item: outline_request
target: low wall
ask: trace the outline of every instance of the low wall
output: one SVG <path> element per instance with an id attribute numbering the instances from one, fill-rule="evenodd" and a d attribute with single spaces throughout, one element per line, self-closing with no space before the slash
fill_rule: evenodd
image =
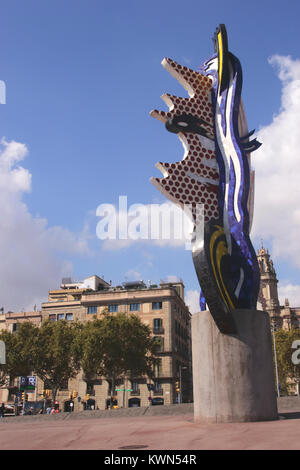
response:
<path id="1" fill-rule="evenodd" d="M 15 416 L 11 416 L 0 419 L 0 425 L 5 423 L 24 422 L 37 422 L 41 420 L 62 420 L 85 419 L 124 418 L 128 417 L 168 415 L 193 415 L 194 408 L 193 403 L 186 403 L 180 404 L 133 408 L 129 408 L 110 410 L 96 410 L 67 413 L 60 413 L 53 415 L 37 415 Z M 288 412 L 300 412 L 300 397 L 292 396 L 282 397 L 277 399 L 279 413 Z"/>
<path id="2" fill-rule="evenodd" d="M 296 396 L 284 396 L 277 399 L 279 412 L 290 411 L 300 412 L 300 397 Z"/>
<path id="3" fill-rule="evenodd" d="M 193 403 L 189 403 L 187 404 L 180 404 L 155 406 L 130 408 L 122 408 L 110 410 L 91 410 L 76 412 L 72 412 L 68 413 L 64 412 L 51 415 L 44 414 L 38 415 L 10 416 L 0 419 L 0 425 L 2 423 L 13 422 L 36 421 L 48 419 L 49 420 L 57 420 L 88 419 L 96 418 L 100 419 L 107 418 L 135 417 L 147 415 L 148 416 L 186 414 L 193 414 Z"/>

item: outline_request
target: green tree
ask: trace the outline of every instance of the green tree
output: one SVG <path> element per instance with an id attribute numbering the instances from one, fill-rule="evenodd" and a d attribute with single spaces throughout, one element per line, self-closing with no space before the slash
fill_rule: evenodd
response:
<path id="1" fill-rule="evenodd" d="M 82 364 L 83 370 L 86 376 L 99 375 L 104 377 L 110 382 L 111 396 L 111 402 L 113 397 L 117 380 L 126 376 L 136 377 L 143 375 L 152 376 L 154 363 L 157 361 L 154 356 L 155 344 L 148 326 L 142 323 L 140 319 L 135 315 L 128 316 L 122 313 L 114 315 L 110 315 L 106 313 L 102 319 L 96 319 L 92 320 L 85 325 L 83 335 L 83 359 Z"/>
<path id="2" fill-rule="evenodd" d="M 33 361 L 36 341 L 38 334 L 38 328 L 32 323 L 28 321 L 28 322 L 19 323 L 17 331 L 13 333 L 6 330 L 1 331 L 0 336 L 0 340 L 4 341 L 6 348 L 6 364 L 0 365 L 0 386 L 5 388 L 8 384 L 8 381 L 20 376 L 30 375 L 34 369 L 34 365 Z"/>
<path id="3" fill-rule="evenodd" d="M 45 320 L 39 329 L 34 350 L 34 369 L 36 373 L 42 380 L 47 382 L 49 388 L 52 392 L 52 403 L 54 404 L 57 392 L 70 378 L 75 378 L 80 369 L 82 351 L 80 337 L 82 326 L 77 323 L 70 323 L 64 320 L 53 322 Z"/>
<path id="4" fill-rule="evenodd" d="M 281 394 L 289 394 L 289 381 L 300 382 L 300 364 L 293 364 L 292 356 L 296 349 L 292 349 L 293 342 L 296 340 L 300 340 L 300 329 L 295 329 L 287 330 L 281 329 L 275 332 L 275 338 L 277 361 L 278 375 L 280 386 Z M 273 351 L 274 349 L 274 342 L 273 344 Z"/>
<path id="5" fill-rule="evenodd" d="M 88 381 L 92 380 L 98 372 L 101 363 L 103 358 L 104 351 L 103 347 L 102 330 L 102 321 L 95 318 L 85 323 L 81 331 L 81 339 L 82 359 L 81 364 L 84 372 L 85 378 Z"/>

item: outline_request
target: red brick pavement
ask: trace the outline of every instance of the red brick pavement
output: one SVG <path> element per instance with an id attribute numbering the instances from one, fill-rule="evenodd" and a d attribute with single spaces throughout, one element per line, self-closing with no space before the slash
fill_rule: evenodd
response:
<path id="1" fill-rule="evenodd" d="M 282 419 L 277 421 L 248 423 L 215 424 L 207 425 L 193 423 L 193 415 L 163 416 L 142 416 L 136 417 L 80 419 L 66 420 L 51 420 L 46 418 L 40 421 L 31 422 L 27 420 L 15 422 L 0 423 L 0 446 L 2 450 L 84 450 L 116 450 L 123 446 L 144 446 L 145 450 L 220 450 L 239 449 L 243 450 L 260 449 L 300 449 L 299 431 L 300 427 L 300 419 Z"/>

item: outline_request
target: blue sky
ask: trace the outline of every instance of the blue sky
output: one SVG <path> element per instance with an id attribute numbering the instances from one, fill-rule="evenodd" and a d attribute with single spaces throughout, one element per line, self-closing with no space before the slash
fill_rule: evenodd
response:
<path id="1" fill-rule="evenodd" d="M 297 0 L 287 0 L 284 5 L 270 0 L 246 2 L 234 1 L 156 1 L 48 0 L 6 1 L 1 1 L 1 58 L 0 79 L 6 83 L 6 105 L 0 105 L 0 137 L 4 138 L 2 152 L 8 152 L 13 162 L 6 179 L 10 197 L 5 190 L 2 218 L 2 241 L 0 234 L 2 299 L 5 309 L 29 308 L 47 296 L 47 290 L 59 286 L 61 276 L 69 274 L 79 279 L 95 273 L 116 284 L 135 277 L 158 282 L 171 276 L 181 277 L 191 295 L 199 289 L 190 253 L 181 246 L 156 246 L 150 243 L 138 243 L 109 250 L 96 236 L 97 219 L 95 212 L 98 205 L 104 203 L 118 204 L 118 195 L 127 195 L 129 205 L 136 203 L 150 204 L 166 202 L 148 179 L 152 176 L 161 176 L 155 166 L 157 161 L 173 162 L 183 157 L 182 145 L 175 135 L 166 132 L 163 125 L 148 115 L 153 108 L 166 109 L 159 96 L 166 92 L 186 97 L 186 91 L 161 67 L 161 60 L 166 56 L 195 70 L 213 51 L 212 37 L 218 23 L 226 23 L 230 50 L 240 59 L 244 74 L 243 96 L 249 127 L 263 133 L 269 154 L 259 149 L 265 172 L 253 153 L 253 160 L 258 180 L 258 221 L 253 237 L 254 247 L 259 248 L 261 238 L 274 255 L 278 276 L 282 283 L 281 293 L 300 303 L 300 257 L 293 256 L 291 247 L 297 248 L 296 236 L 299 223 L 296 204 L 299 192 L 282 206 L 272 204 L 272 193 L 278 194 L 276 175 L 269 181 L 266 168 L 273 165 L 273 158 L 278 158 L 277 170 L 285 154 L 272 153 L 273 143 L 290 137 L 278 135 L 277 117 L 285 120 L 282 129 L 289 128 L 289 122 L 296 124 L 300 106 L 295 107 L 292 117 L 285 102 L 298 90 L 300 75 L 298 70 L 300 35 L 299 23 L 300 5 Z M 284 150 L 291 156 L 290 173 L 298 172 L 296 145 Z M 19 168 L 22 184 L 13 191 L 13 168 Z M 278 185 L 284 196 L 289 192 L 289 178 L 286 174 L 286 179 Z M 286 219 L 287 209 L 295 203 L 293 217 Z M 262 203 L 264 182 L 268 201 Z M 281 227 L 280 236 L 273 235 L 277 225 Z M 295 233 L 292 240 L 286 235 L 285 231 Z M 20 143 L 13 148 L 11 142 Z"/>

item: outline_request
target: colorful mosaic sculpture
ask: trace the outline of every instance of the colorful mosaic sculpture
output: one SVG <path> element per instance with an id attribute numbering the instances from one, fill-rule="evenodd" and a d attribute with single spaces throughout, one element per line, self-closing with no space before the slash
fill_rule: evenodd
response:
<path id="1" fill-rule="evenodd" d="M 241 95 L 242 83 L 242 72 L 239 60 L 228 50 L 227 33 L 224 25 L 219 25 L 214 36 L 215 54 L 200 67 L 199 71 L 192 70 L 166 58 L 162 61 L 162 65 L 175 77 L 188 92 L 190 98 L 182 98 L 166 94 L 161 97 L 169 107 L 169 112 L 154 110 L 150 114 L 164 123 L 168 131 L 176 133 L 182 142 L 185 149 L 185 153 L 181 162 L 171 163 L 160 163 L 156 165 L 162 172 L 164 178 L 151 178 L 152 183 L 169 199 L 183 208 L 189 204 L 194 225 L 194 236 L 192 242 L 193 261 L 201 289 L 200 300 L 201 311 L 208 308 L 222 333 L 234 334 L 236 330 L 231 311 L 236 308 L 255 309 L 259 290 L 260 276 L 256 255 L 249 236 L 253 213 L 254 172 L 250 168 L 250 153 L 261 145 L 256 139 L 249 140 L 253 133 L 248 131 Z M 203 234 L 199 237 L 199 229 L 201 222 L 204 227 Z"/>

